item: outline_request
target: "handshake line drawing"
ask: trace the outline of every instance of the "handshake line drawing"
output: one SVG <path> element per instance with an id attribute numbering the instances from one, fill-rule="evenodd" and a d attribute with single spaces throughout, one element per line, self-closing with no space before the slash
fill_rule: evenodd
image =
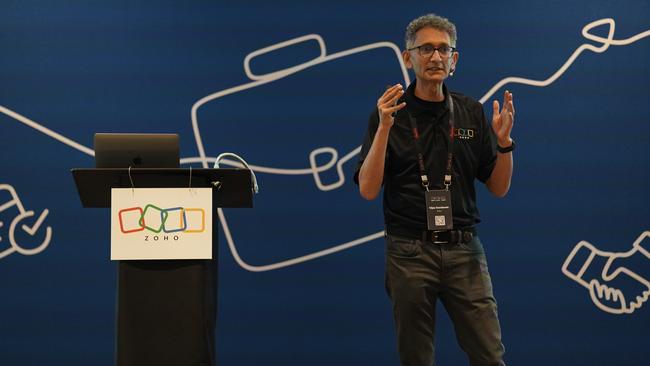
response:
<path id="1" fill-rule="evenodd" d="M 587 289 L 594 304 L 600 309 L 611 314 L 630 314 L 641 307 L 650 298 L 650 281 L 642 275 L 650 269 L 650 240 L 643 241 L 650 236 L 650 231 L 645 231 L 634 242 L 631 249 L 625 252 L 609 252 L 600 250 L 590 243 L 583 240 L 576 245 L 566 259 L 562 267 L 562 272 L 567 276 Z"/>

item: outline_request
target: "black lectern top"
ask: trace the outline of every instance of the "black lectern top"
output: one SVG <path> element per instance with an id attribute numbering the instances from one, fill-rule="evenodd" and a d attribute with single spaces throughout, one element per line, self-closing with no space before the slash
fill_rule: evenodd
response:
<path id="1" fill-rule="evenodd" d="M 111 188 L 179 188 L 185 187 L 202 188 L 213 188 L 214 201 L 217 207 L 231 208 L 236 207 L 253 207 L 252 194 L 251 172 L 247 169 L 231 168 L 214 169 L 196 168 L 134 168 L 130 169 L 126 168 L 86 168 L 82 169 L 71 169 L 83 207 L 111 207 Z"/>

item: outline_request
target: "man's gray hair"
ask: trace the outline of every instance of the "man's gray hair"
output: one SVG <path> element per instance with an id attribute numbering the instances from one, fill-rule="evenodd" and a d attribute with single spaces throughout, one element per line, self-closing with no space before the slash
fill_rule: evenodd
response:
<path id="1" fill-rule="evenodd" d="M 451 46 L 456 46 L 457 34 L 455 25 L 446 18 L 433 14 L 427 14 L 414 19 L 407 25 L 405 37 L 406 48 L 413 48 L 416 37 L 416 34 L 420 29 L 428 27 L 446 32 L 450 38 Z"/>

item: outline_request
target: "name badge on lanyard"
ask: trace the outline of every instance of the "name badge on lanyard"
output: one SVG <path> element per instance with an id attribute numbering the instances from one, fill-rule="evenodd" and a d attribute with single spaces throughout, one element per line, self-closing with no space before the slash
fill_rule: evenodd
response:
<path id="1" fill-rule="evenodd" d="M 425 192 L 426 207 L 428 230 L 440 231 L 441 230 L 449 230 L 453 229 L 453 221 L 451 201 L 451 192 L 448 190 L 431 190 Z"/>

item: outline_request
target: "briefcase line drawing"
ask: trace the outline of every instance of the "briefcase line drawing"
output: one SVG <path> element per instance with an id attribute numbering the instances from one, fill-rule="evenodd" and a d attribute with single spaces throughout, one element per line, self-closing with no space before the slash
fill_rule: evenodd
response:
<path id="1" fill-rule="evenodd" d="M 307 34 L 256 50 L 246 55 L 244 59 L 243 66 L 246 75 L 252 81 L 210 94 L 196 101 L 191 109 L 192 127 L 197 146 L 199 157 L 181 159 L 181 164 L 192 163 L 201 163 L 205 169 L 216 159 L 206 155 L 198 121 L 198 109 L 210 102 L 229 95 L 270 83 L 321 64 L 356 54 L 383 48 L 391 50 L 395 55 L 405 85 L 411 84 L 407 68 L 404 64 L 399 47 L 393 43 L 385 41 L 368 44 L 327 55 L 327 47 L 322 37 L 317 34 Z M 341 187 L 345 182 L 345 176 L 342 169 L 342 165 L 358 154 L 360 150 L 360 146 L 354 148 L 340 159 L 338 151 L 334 147 L 325 146 L 311 151 L 309 155 L 310 167 L 302 169 L 289 169 L 268 167 L 257 165 L 251 165 L 252 169 L 257 172 L 286 175 L 313 175 L 317 188 L 323 191 L 329 191 Z M 251 69 L 251 62 L 257 57 L 301 43 L 311 41 L 316 42 L 320 51 L 319 55 L 305 62 L 279 70 L 263 74 L 255 74 Z M 320 178 L 320 173 L 328 170 L 336 165 L 338 180 L 330 184 L 324 184 Z M 319 166 L 315 158 L 321 154 L 330 154 L 330 161 Z M 241 167 L 241 165 L 231 160 L 223 160 L 225 164 Z"/>
<path id="2" fill-rule="evenodd" d="M 192 105 L 191 114 L 192 126 L 199 153 L 199 157 L 186 157 L 181 159 L 181 164 L 201 163 L 205 168 L 217 158 L 206 156 L 196 114 L 198 108 L 210 101 L 220 98 L 226 95 L 263 85 L 324 62 L 356 53 L 383 47 L 387 47 L 395 51 L 406 84 L 410 84 L 410 78 L 402 61 L 399 48 L 392 42 L 378 42 L 327 55 L 324 40 L 318 34 L 309 34 L 263 48 L 249 53 L 244 60 L 244 69 L 251 82 L 210 94 L 200 99 Z M 601 45 L 597 47 L 588 43 L 581 44 L 558 70 L 546 79 L 538 80 L 512 76 L 503 78 L 492 87 L 478 101 L 484 103 L 501 88 L 508 84 L 520 84 L 538 87 L 548 86 L 561 77 L 585 50 L 603 54 L 611 45 L 621 46 L 628 45 L 650 36 L 650 29 L 624 39 L 614 39 L 615 23 L 612 18 L 604 18 L 589 23 L 582 28 L 582 36 Z M 337 150 L 328 146 L 316 149 L 310 153 L 310 167 L 302 169 L 287 169 L 268 167 L 257 164 L 249 164 L 253 171 L 272 174 L 297 175 L 312 174 L 319 189 L 327 191 L 340 187 L 345 181 L 341 166 L 358 154 L 362 147 L 358 146 L 339 159 Z M 281 70 L 261 75 L 254 74 L 250 68 L 250 61 L 256 57 L 271 51 L 309 40 L 318 42 L 321 52 L 319 56 L 307 62 Z M 222 209 L 218 209 L 218 215 L 232 255 L 240 266 L 249 271 L 260 272 L 278 269 L 304 262 L 341 251 L 380 238 L 385 234 L 383 230 L 327 249 L 279 262 L 260 266 L 250 265 L 242 260 L 237 251 Z M 0 112 L 49 136 L 87 155 L 94 156 L 93 150 L 54 131 L 0 104 Z M 322 184 L 319 174 L 335 166 L 340 180 L 331 184 Z M 603 25 L 609 26 L 606 38 L 591 34 L 590 30 Z M 316 164 L 315 157 L 323 153 L 329 153 L 333 156 L 327 163 L 319 166 Z M 224 158 L 222 164 L 241 168 L 239 163 Z"/>

